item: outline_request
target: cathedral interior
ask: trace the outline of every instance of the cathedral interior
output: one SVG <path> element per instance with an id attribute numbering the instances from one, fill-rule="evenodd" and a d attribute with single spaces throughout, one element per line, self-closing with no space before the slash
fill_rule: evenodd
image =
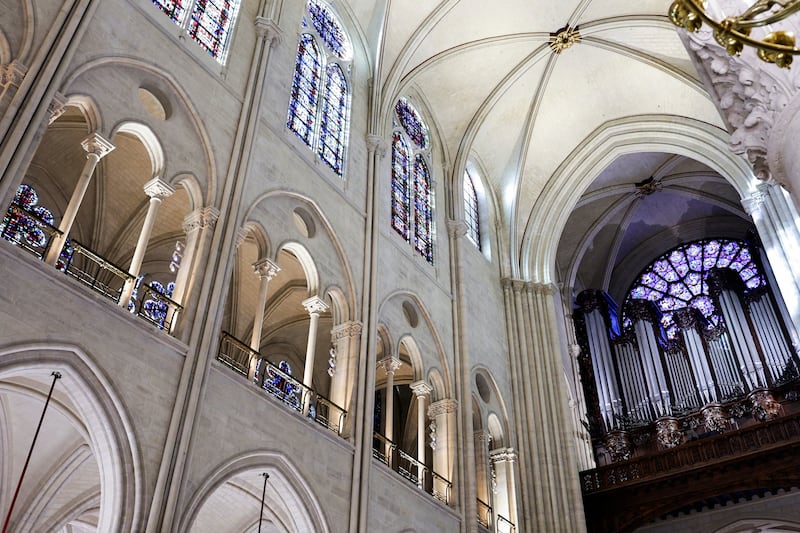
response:
<path id="1" fill-rule="evenodd" d="M 800 533 L 800 87 L 790 56 L 749 45 L 779 27 L 800 32 L 799 2 L 622 0 L 0 0 L 0 273 L 0 514 L 5 532 L 410 533 L 641 532 Z M 712 17 L 729 17 L 746 3 L 755 24 L 715 31 Z"/>

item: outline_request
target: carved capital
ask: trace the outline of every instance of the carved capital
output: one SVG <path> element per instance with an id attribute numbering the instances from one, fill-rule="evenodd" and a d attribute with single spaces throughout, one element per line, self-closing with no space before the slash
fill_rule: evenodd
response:
<path id="1" fill-rule="evenodd" d="M 345 338 L 357 338 L 361 335 L 363 328 L 362 323 L 357 321 L 350 321 L 338 325 L 333 328 L 331 332 L 331 338 L 332 342 L 337 342 Z"/>
<path id="2" fill-rule="evenodd" d="M 558 292 L 558 288 L 555 284 L 551 283 L 543 283 L 529 282 L 528 287 L 534 294 L 546 296 L 553 296 Z"/>
<path id="3" fill-rule="evenodd" d="M 455 414 L 458 409 L 458 402 L 453 399 L 443 399 L 431 404 L 428 408 L 428 416 L 431 418 L 435 418 L 440 415 Z"/>
<path id="4" fill-rule="evenodd" d="M 402 362 L 398 358 L 391 356 L 386 357 L 378 362 L 378 367 L 383 368 L 388 375 L 393 373 L 402 366 Z"/>
<path id="5" fill-rule="evenodd" d="M 67 99 L 64 95 L 59 92 L 56 92 L 53 97 L 48 107 L 49 120 L 48 123 L 51 124 L 61 116 L 64 112 L 66 107 Z"/>
<path id="6" fill-rule="evenodd" d="M 385 140 L 381 136 L 373 134 L 366 134 L 365 140 L 367 147 L 369 153 L 377 153 L 380 157 L 384 157 L 386 153 L 387 149 L 387 144 Z"/>
<path id="7" fill-rule="evenodd" d="M 278 265 L 268 258 L 265 258 L 252 264 L 254 271 L 260 278 L 260 279 L 270 281 L 281 269 Z"/>
<path id="8" fill-rule="evenodd" d="M 220 211 L 214 207 L 204 207 L 195 210 L 187 215 L 184 219 L 183 229 L 186 234 L 188 234 L 195 231 L 214 227 L 220 215 Z"/>
<path id="9" fill-rule="evenodd" d="M 741 203 L 748 215 L 752 216 L 758 212 L 762 207 L 766 199 L 766 194 L 761 191 L 755 192 L 749 197 L 742 200 Z"/>
<path id="10" fill-rule="evenodd" d="M 302 304 L 306 311 L 311 315 L 316 314 L 318 315 L 328 310 L 329 306 L 323 299 L 316 295 L 303 301 Z"/>
<path id="11" fill-rule="evenodd" d="M 94 132 L 81 141 L 81 145 L 88 154 L 93 154 L 100 159 L 115 149 L 116 146 L 96 132 Z M 159 180 L 156 178 L 150 181 Z M 147 185 L 146 183 L 145 188 L 146 190 Z"/>
<path id="12" fill-rule="evenodd" d="M 277 45 L 281 42 L 282 33 L 278 25 L 271 19 L 259 16 L 255 19 L 254 24 L 259 37 L 267 41 L 269 46 Z"/>
<path id="13" fill-rule="evenodd" d="M 415 396 L 419 397 L 423 397 L 427 395 L 430 395 L 434 388 L 426 382 L 422 380 L 410 383 L 410 387 Z"/>
<path id="14" fill-rule="evenodd" d="M 7 65 L 0 67 L 0 84 L 5 88 L 13 87 L 16 88 L 21 84 L 27 72 L 27 67 L 15 61 Z"/>
<path id="15" fill-rule="evenodd" d="M 468 232 L 468 228 L 465 222 L 451 219 L 447 221 L 447 227 L 451 238 L 456 239 L 466 236 Z"/>
<path id="16" fill-rule="evenodd" d="M 174 188 L 159 178 L 153 178 L 144 185 L 144 193 L 151 198 L 157 198 L 161 200 L 170 196 L 175 192 Z"/>
<path id="17" fill-rule="evenodd" d="M 518 460 L 518 453 L 512 448 L 506 448 L 504 449 L 498 449 L 490 451 L 490 459 L 494 464 L 503 462 L 516 463 Z"/>
<path id="18" fill-rule="evenodd" d="M 238 249 L 250 234 L 249 230 L 245 227 L 241 227 L 236 231 L 235 242 L 235 247 Z"/>

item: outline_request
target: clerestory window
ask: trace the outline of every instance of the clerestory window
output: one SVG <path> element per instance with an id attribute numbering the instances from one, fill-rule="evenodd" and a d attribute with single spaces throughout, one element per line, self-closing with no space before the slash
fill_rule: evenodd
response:
<path id="1" fill-rule="evenodd" d="M 472 177 L 469 170 L 465 170 L 463 181 L 464 220 L 467 227 L 467 235 L 476 247 L 481 251 L 481 243 L 480 222 L 478 198 Z"/>
<path id="2" fill-rule="evenodd" d="M 342 176 L 344 171 L 345 152 L 349 127 L 350 93 L 348 78 L 352 56 L 352 46 L 336 16 L 329 6 L 317 0 L 310 0 L 307 4 L 307 13 L 302 22 L 302 32 L 299 41 L 288 111 L 287 127 L 324 161 L 337 175 Z"/>
<path id="3" fill-rule="evenodd" d="M 414 249 L 430 263 L 433 264 L 433 208 L 432 185 L 428 162 L 430 155 L 430 143 L 428 130 L 418 112 L 405 98 L 400 98 L 395 107 L 395 127 L 392 144 L 392 189 L 391 208 L 392 228 L 406 240 L 413 245 Z"/>
<path id="4" fill-rule="evenodd" d="M 176 24 L 185 30 L 190 38 L 220 63 L 224 63 L 228 53 L 233 26 L 239 9 L 240 0 L 153 0 L 154 4 Z"/>

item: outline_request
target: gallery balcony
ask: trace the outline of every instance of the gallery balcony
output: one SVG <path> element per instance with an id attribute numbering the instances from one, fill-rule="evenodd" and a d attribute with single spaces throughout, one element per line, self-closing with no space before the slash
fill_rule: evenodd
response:
<path id="1" fill-rule="evenodd" d="M 218 361 L 247 381 L 263 390 L 264 395 L 278 401 L 286 408 L 303 414 L 331 432 L 341 436 L 347 414 L 346 410 L 305 385 L 294 377 L 286 369 L 267 360 L 267 356 L 261 354 L 227 332 L 223 332 L 217 357 Z"/>

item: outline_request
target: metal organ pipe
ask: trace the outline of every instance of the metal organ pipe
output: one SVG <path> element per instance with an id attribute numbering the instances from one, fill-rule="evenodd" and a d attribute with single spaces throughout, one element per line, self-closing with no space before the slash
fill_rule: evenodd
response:
<path id="1" fill-rule="evenodd" d="M 739 363 L 751 389 L 766 385 L 762 366 L 758 358 L 758 354 L 755 343 L 744 315 L 744 311 L 737 295 L 729 290 L 723 290 L 719 295 L 720 306 L 735 351 L 739 358 Z"/>
<path id="2" fill-rule="evenodd" d="M 650 401 L 657 417 L 667 413 L 670 406 L 670 395 L 660 357 L 658 344 L 651 323 L 640 320 L 633 325 L 643 364 L 648 378 L 649 394 Z"/>
<path id="3" fill-rule="evenodd" d="M 708 366 L 704 349 L 698 333 L 694 328 L 683 330 L 687 351 L 694 370 L 698 390 L 701 396 L 701 402 L 706 403 L 716 400 L 716 392 L 714 386 L 714 382 Z"/>
<path id="4" fill-rule="evenodd" d="M 607 427 L 611 428 L 614 424 L 614 415 L 618 408 L 619 396 L 615 382 L 609 342 L 604 319 L 600 311 L 596 310 L 585 315 L 585 320 L 593 366 L 595 370 L 595 380 L 600 404 L 600 409 Z"/>

